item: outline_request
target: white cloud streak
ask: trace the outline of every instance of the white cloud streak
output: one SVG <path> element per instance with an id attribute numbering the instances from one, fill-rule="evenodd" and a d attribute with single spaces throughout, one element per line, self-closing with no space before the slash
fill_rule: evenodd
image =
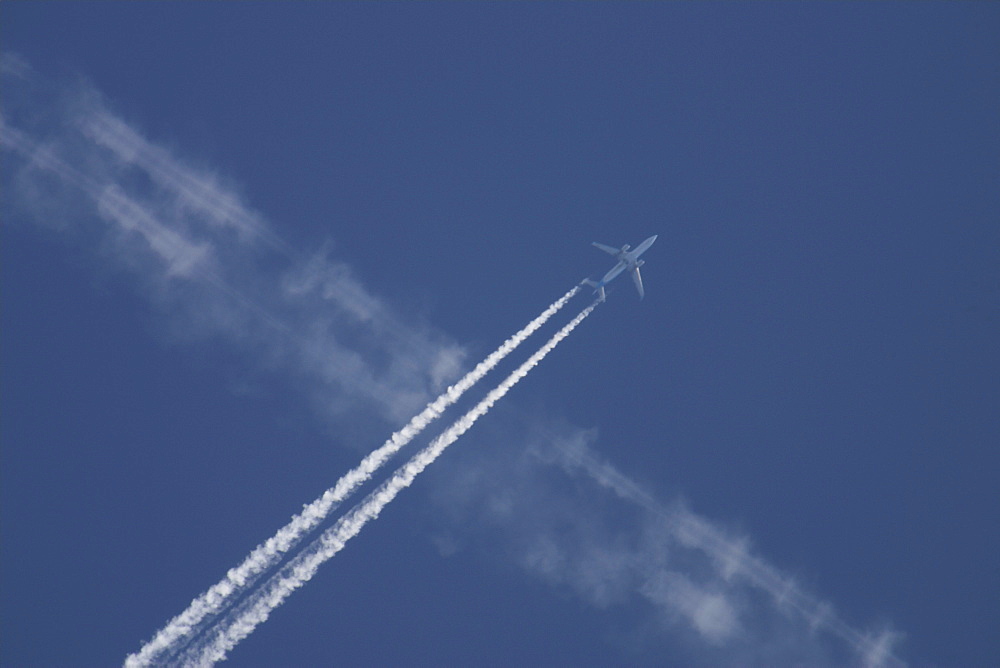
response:
<path id="1" fill-rule="evenodd" d="M 242 239 L 262 238 L 278 248 L 288 250 L 288 245 L 272 234 L 261 216 L 247 208 L 231 190 L 223 187 L 213 173 L 181 164 L 165 149 L 150 142 L 131 126 L 105 109 L 98 98 L 81 106 L 90 107 L 88 112 L 77 117 L 76 121 L 81 134 L 109 152 L 122 165 L 136 168 L 147 174 L 159 187 L 175 194 L 175 205 L 185 211 L 189 217 L 200 219 L 209 226 L 224 230 L 235 230 Z"/>
<path id="2" fill-rule="evenodd" d="M 0 144 L 4 152 L 4 223 L 14 225 L 29 221 L 92 244 L 115 265 L 134 275 L 171 317 L 174 334 L 186 338 L 220 337 L 255 355 L 265 368 L 289 372 L 309 384 L 308 392 L 325 419 L 337 420 L 360 408 L 391 424 L 405 421 L 461 372 L 465 350 L 430 328 L 404 321 L 361 283 L 346 264 L 329 259 L 325 246 L 309 257 L 299 257 L 271 231 L 263 218 L 211 171 L 184 162 L 109 110 L 99 93 L 86 83 L 52 90 L 38 80 L 23 59 L 7 54 L 2 67 L 5 98 L 0 125 Z"/>
<path id="3" fill-rule="evenodd" d="M 227 653 L 269 617 L 272 611 L 283 603 L 288 596 L 311 579 L 322 564 L 335 555 L 394 499 L 399 492 L 411 485 L 416 477 L 462 435 L 585 319 L 596 308 L 596 303 L 587 307 L 552 337 L 474 407 L 454 423 L 394 474 L 286 565 L 267 583 L 251 594 L 230 619 L 222 621 L 208 636 L 205 642 L 195 645 L 187 655 L 185 665 L 206 666 L 225 659 Z"/>
<path id="4" fill-rule="evenodd" d="M 228 571 L 223 579 L 193 601 L 184 612 L 175 617 L 136 653 L 128 656 L 124 664 L 131 668 L 151 665 L 177 652 L 188 639 L 200 629 L 203 621 L 217 614 L 231 603 L 264 572 L 276 566 L 284 555 L 306 535 L 324 521 L 340 503 L 351 495 L 393 456 L 442 414 L 450 406 L 561 309 L 580 289 L 574 287 L 506 341 L 457 382 L 440 395 L 387 440 L 383 445 L 366 456 L 358 466 L 343 476 L 337 483 L 308 505 L 273 536 L 253 550 L 240 565 Z"/>
<path id="5" fill-rule="evenodd" d="M 805 593 L 795 582 L 761 559 L 750 554 L 746 540 L 727 536 L 723 531 L 679 504 L 667 508 L 608 463 L 599 461 L 586 449 L 581 440 L 562 449 L 563 466 L 583 472 L 594 481 L 617 496 L 640 506 L 652 515 L 661 519 L 676 542 L 687 549 L 699 550 L 709 557 L 718 583 L 728 585 L 719 589 L 720 593 L 698 596 L 690 594 L 688 585 L 664 586 L 662 582 L 653 583 L 644 593 L 654 601 L 661 601 L 680 610 L 709 641 L 717 642 L 737 625 L 725 593 L 740 583 L 765 593 L 782 614 L 802 619 L 813 632 L 822 631 L 837 637 L 849 646 L 861 665 L 869 667 L 902 665 L 902 661 L 893 655 L 891 647 L 901 637 L 890 629 L 871 634 L 858 631 L 839 618 L 828 604 Z"/>
<path id="6" fill-rule="evenodd" d="M 485 541 L 484 552 L 504 554 L 531 574 L 555 586 L 566 587 L 598 609 L 626 613 L 646 609 L 638 628 L 629 631 L 628 651 L 651 651 L 665 641 L 670 651 L 686 655 L 678 663 L 724 665 L 902 666 L 892 649 L 901 636 L 885 625 L 859 630 L 837 615 L 829 604 L 807 593 L 795 580 L 754 554 L 747 539 L 691 511 L 681 502 L 666 504 L 594 453 L 595 432 L 538 420 L 528 423 L 527 449 L 517 452 L 505 441 L 501 448 L 483 444 L 450 461 L 441 474 L 449 484 L 432 486 L 434 532 L 451 553 L 467 541 Z"/>

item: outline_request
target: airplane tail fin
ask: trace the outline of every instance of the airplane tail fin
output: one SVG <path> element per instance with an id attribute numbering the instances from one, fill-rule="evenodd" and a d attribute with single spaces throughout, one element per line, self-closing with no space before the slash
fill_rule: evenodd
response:
<path id="1" fill-rule="evenodd" d="M 604 286 L 601 284 L 591 280 L 588 278 L 586 278 L 581 281 L 581 285 L 587 285 L 594 288 L 600 302 L 604 302 L 606 300 L 606 296 Z"/>

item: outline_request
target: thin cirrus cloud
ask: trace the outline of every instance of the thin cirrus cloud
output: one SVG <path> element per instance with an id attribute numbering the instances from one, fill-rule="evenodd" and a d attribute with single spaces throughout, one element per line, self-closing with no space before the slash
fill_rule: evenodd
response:
<path id="1" fill-rule="evenodd" d="M 91 85 L 47 85 L 23 59 L 6 53 L 1 60 L 5 94 L 0 127 L 4 156 L 4 221 L 32 220 L 92 247 L 108 262 L 140 279 L 148 295 L 187 337 L 224 338 L 256 364 L 295 375 L 305 382 L 304 397 L 321 408 L 319 417 L 347 420 L 354 408 L 369 411 L 389 422 L 404 422 L 461 373 L 467 356 L 463 347 L 431 327 L 406 321 L 362 284 L 346 264 L 331 258 L 327 247 L 309 255 L 298 254 L 216 173 L 187 163 L 115 114 Z M 447 524 L 446 532 L 469 531 L 471 513 L 505 545 L 504 553 L 528 572 L 554 585 L 568 587 L 597 608 L 646 605 L 649 630 L 691 636 L 695 653 L 725 662 L 778 662 L 896 664 L 892 631 L 862 632 L 846 624 L 828 605 L 806 593 L 796 582 L 751 553 L 747 542 L 677 504 L 665 505 L 593 454 L 593 435 L 552 420 L 531 427 L 554 437 L 525 436 L 529 446 L 493 473 L 479 485 L 452 485 L 438 497 L 464 503 L 464 520 Z M 587 481 L 593 494 L 580 503 L 555 477 Z M 473 466 L 447 471 L 471 479 L 481 475 Z M 627 523 L 605 521 L 610 507 Z M 520 480 L 517 496 L 503 485 Z"/>
<path id="2" fill-rule="evenodd" d="M 432 486 L 432 525 L 444 553 L 463 543 L 484 544 L 489 552 L 500 552 L 534 576 L 557 587 L 571 590 L 600 610 L 647 610 L 641 629 L 628 642 L 654 648 L 663 636 L 684 640 L 692 662 L 713 664 L 902 666 L 892 649 L 902 636 L 886 625 L 862 632 L 841 619 L 830 604 L 810 594 L 793 579 L 752 553 L 749 539 L 694 513 L 682 502 L 664 503 L 596 454 L 597 431 L 583 430 L 553 419 L 545 425 L 534 420 L 525 427 L 525 448 L 495 447 L 468 450 L 445 468 L 449 484 Z"/>
<path id="3" fill-rule="evenodd" d="M 172 313 L 175 327 L 186 336 L 220 336 L 243 347 L 270 367 L 283 368 L 311 381 L 315 402 L 341 414 L 359 406 L 393 422 L 407 418 L 461 371 L 465 349 L 429 328 L 402 322 L 378 297 L 367 291 L 346 264 L 330 259 L 326 246 L 311 255 L 297 256 L 271 232 L 262 218 L 209 171 L 191 167 L 111 113 L 95 88 L 81 83 L 50 92 L 20 59 L 6 55 L 4 70 L 6 103 L 0 123 L 0 142 L 12 159 L 5 166 L 6 206 L 16 214 L 5 219 L 27 218 L 85 240 L 149 286 L 149 295 Z M 284 270 L 264 269 L 280 263 Z"/>

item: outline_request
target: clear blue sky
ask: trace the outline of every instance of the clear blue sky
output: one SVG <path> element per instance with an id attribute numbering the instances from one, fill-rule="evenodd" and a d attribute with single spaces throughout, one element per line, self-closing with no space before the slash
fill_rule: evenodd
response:
<path id="1" fill-rule="evenodd" d="M 660 234 L 643 267 L 647 297 L 640 303 L 626 277 L 580 328 L 231 655 L 232 665 L 835 665 L 858 660 L 849 637 L 899 633 L 894 654 L 912 665 L 987 666 L 1000 657 L 1000 503 L 1000 113 L 1000 3 L 467 3 L 5 3 L 0 6 L 2 149 L 0 599 L 3 665 L 115 665 L 390 434 L 429 399 L 586 275 L 601 276 L 611 263 L 590 241 L 618 246 Z M 437 424 L 442 429 L 589 301 L 580 296 Z M 612 468 L 653 503 L 644 505 L 563 459 L 568 447 Z M 670 526 L 679 517 L 698 518 L 738 554 L 729 565 Z M 777 572 L 809 610 L 799 610 L 747 575 L 748 562 Z M 240 212 L 221 223 L 184 198 L 201 186 L 199 203 Z M 146 222 L 116 205 L 127 199 L 151 214 Z"/>

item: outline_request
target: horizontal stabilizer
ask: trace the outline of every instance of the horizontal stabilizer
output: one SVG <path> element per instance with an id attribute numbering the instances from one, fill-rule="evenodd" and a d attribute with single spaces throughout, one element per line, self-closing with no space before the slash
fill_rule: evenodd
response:
<path id="1" fill-rule="evenodd" d="M 606 300 L 606 296 L 604 287 L 603 283 L 598 283 L 589 279 L 590 278 L 586 278 L 581 281 L 581 285 L 587 285 L 595 288 L 595 294 L 597 294 L 599 302 L 603 302 Z"/>

